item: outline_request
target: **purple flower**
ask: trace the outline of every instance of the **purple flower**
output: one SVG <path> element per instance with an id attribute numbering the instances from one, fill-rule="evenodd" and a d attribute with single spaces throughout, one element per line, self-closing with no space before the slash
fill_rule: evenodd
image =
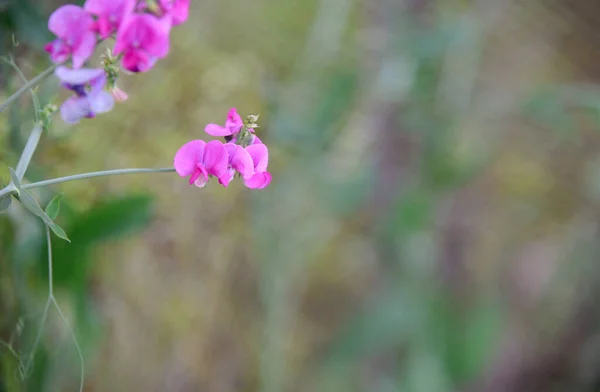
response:
<path id="1" fill-rule="evenodd" d="M 136 1 L 134 0 L 87 0 L 84 5 L 84 10 L 93 15 L 97 16 L 94 26 L 94 30 L 97 31 L 102 39 L 106 39 L 113 33 L 117 31 L 123 19 L 133 11 Z"/>
<path id="2" fill-rule="evenodd" d="M 92 69 L 88 68 L 72 69 L 62 66 L 56 68 L 55 75 L 62 81 L 62 86 L 76 93 L 64 102 L 60 107 L 61 116 L 66 123 L 77 123 L 83 118 L 93 118 L 96 114 L 110 111 L 114 103 L 113 97 L 104 89 L 107 78 L 104 69 Z"/>
<path id="3" fill-rule="evenodd" d="M 201 140 L 192 140 L 181 147 L 177 152 L 174 158 L 174 166 L 176 171 L 180 176 L 185 177 L 190 176 L 189 181 L 189 185 L 193 184 L 199 187 L 204 187 L 209 180 L 209 176 L 214 175 L 221 181 L 226 176 L 228 167 L 228 154 L 224 145 L 219 141 L 214 140 L 208 143 Z"/>
<path id="4" fill-rule="evenodd" d="M 166 56 L 169 50 L 169 40 L 170 22 L 169 18 L 159 19 L 152 15 L 148 14 L 131 14 L 125 16 L 117 33 L 116 42 L 114 50 L 114 54 L 123 54 L 123 58 L 122 63 L 124 68 L 132 72 L 144 72 L 150 69 L 158 59 Z"/>
<path id="5" fill-rule="evenodd" d="M 93 30 L 93 18 L 80 7 L 73 5 L 66 5 L 59 8 L 50 16 L 48 24 L 49 30 L 57 36 L 57 39 L 49 43 L 45 46 L 45 50 L 49 53 L 53 62 L 58 63 L 64 63 L 71 55 L 74 68 L 80 68 L 93 52 L 96 44 L 96 36 Z"/>
<path id="6" fill-rule="evenodd" d="M 228 164 L 227 173 L 218 181 L 225 187 L 227 187 L 237 171 L 239 172 L 244 179 L 251 178 L 254 174 L 254 166 L 252 158 L 246 149 L 239 145 L 232 143 L 226 143 L 225 147 L 228 153 Z"/>
<path id="7" fill-rule="evenodd" d="M 236 108 L 231 108 L 228 113 L 226 121 L 224 126 L 216 124 L 208 124 L 205 128 L 205 132 L 212 136 L 218 137 L 223 136 L 237 135 L 243 126 L 243 122 L 241 116 L 237 113 Z"/>

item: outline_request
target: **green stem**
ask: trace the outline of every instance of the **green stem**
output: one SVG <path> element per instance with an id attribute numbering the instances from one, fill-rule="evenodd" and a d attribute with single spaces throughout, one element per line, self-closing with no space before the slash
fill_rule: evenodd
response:
<path id="1" fill-rule="evenodd" d="M 175 168 L 133 168 L 129 169 L 120 169 L 85 173 L 57 178 L 23 185 L 22 188 L 27 189 L 46 186 L 71 181 L 105 176 L 141 173 L 155 173 L 174 172 Z"/>
<path id="2" fill-rule="evenodd" d="M 23 184 L 22 189 L 28 189 L 46 186 L 65 182 L 98 177 L 114 175 L 132 174 L 139 173 L 161 173 L 174 172 L 175 168 L 132 168 L 128 169 L 121 169 L 102 171 L 85 173 L 57 178 L 28 184 Z M 0 190 L 0 197 L 15 192 L 16 188 L 11 184 Z"/>
<path id="3" fill-rule="evenodd" d="M 18 90 L 18 91 L 12 94 L 4 103 L 0 104 L 0 113 L 6 109 L 11 103 L 17 99 L 22 95 L 35 86 L 43 80 L 52 73 L 59 64 L 53 64 L 39 75 L 32 79 Z"/>

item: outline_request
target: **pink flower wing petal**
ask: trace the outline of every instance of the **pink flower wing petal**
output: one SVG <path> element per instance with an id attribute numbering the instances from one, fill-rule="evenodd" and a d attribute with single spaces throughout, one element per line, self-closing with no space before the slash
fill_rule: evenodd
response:
<path id="1" fill-rule="evenodd" d="M 269 172 L 260 172 L 255 174 L 250 178 L 244 180 L 244 184 L 249 188 L 254 189 L 262 189 L 266 187 L 271 183 L 272 177 Z"/>
<path id="2" fill-rule="evenodd" d="M 206 143 L 201 140 L 192 140 L 181 147 L 174 156 L 174 166 L 177 173 L 183 177 L 190 175 L 196 170 L 201 162 L 200 160 L 204 153 Z"/>
<path id="3" fill-rule="evenodd" d="M 69 4 L 60 7 L 53 12 L 49 18 L 48 25 L 48 29 L 58 37 L 63 38 L 73 35 L 73 30 L 76 26 L 78 31 L 84 31 L 91 26 L 93 20 L 81 7 Z"/>
<path id="4" fill-rule="evenodd" d="M 228 111 L 227 120 L 226 118 L 225 128 L 229 129 L 231 133 L 231 134 L 239 132 L 243 125 L 243 122 L 240 115 L 237 112 L 236 108 L 232 108 Z"/>
<path id="5" fill-rule="evenodd" d="M 235 153 L 231 158 L 230 162 L 231 166 L 241 174 L 243 178 L 250 178 L 255 173 L 254 166 L 252 158 L 248 152 L 242 147 L 236 144 L 236 149 Z"/>
<path id="6" fill-rule="evenodd" d="M 89 31 L 84 34 L 81 38 L 81 40 L 77 46 L 73 49 L 72 58 L 73 64 L 73 68 L 80 68 L 89 57 L 93 54 L 96 44 L 96 37 L 93 32 Z"/>
<path id="7" fill-rule="evenodd" d="M 214 175 L 219 178 L 223 177 L 227 173 L 229 156 L 225 147 L 219 140 L 214 140 L 206 144 L 202 160 L 203 165 L 209 174 Z"/>
<path id="8" fill-rule="evenodd" d="M 249 153 L 253 160 L 254 166 L 256 172 L 264 172 L 267 170 L 268 162 L 268 150 L 265 144 L 253 144 L 246 147 L 247 152 Z"/>

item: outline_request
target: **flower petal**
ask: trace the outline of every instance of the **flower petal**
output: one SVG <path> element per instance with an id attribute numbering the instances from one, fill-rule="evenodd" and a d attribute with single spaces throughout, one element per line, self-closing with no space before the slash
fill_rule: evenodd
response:
<path id="1" fill-rule="evenodd" d="M 79 33 L 90 29 L 93 22 L 92 17 L 85 12 L 81 7 L 69 4 L 60 7 L 53 12 L 50 17 L 48 23 L 48 29 L 58 37 L 60 38 L 64 38 L 68 37 L 73 38 Z"/>
<path id="2" fill-rule="evenodd" d="M 212 136 L 218 137 L 231 135 L 232 133 L 229 129 L 221 126 L 217 124 L 208 124 L 205 128 L 205 132 Z"/>
<path id="3" fill-rule="evenodd" d="M 96 35 L 91 31 L 87 31 L 89 32 L 84 33 L 80 41 L 77 46 L 73 48 L 72 57 L 73 64 L 73 68 L 80 68 L 89 57 L 93 54 L 96 44 Z"/>
<path id="4" fill-rule="evenodd" d="M 241 174 L 243 178 L 250 178 L 255 173 L 254 166 L 252 158 L 248 152 L 244 148 L 239 145 L 235 145 L 236 147 L 234 154 L 230 156 L 230 165 Z"/>
<path id="5" fill-rule="evenodd" d="M 73 85 L 80 85 L 88 83 L 92 80 L 104 74 L 104 70 L 101 68 L 87 68 L 71 69 L 67 67 L 63 66 L 58 66 L 54 73 L 62 82 L 67 83 Z"/>
<path id="6" fill-rule="evenodd" d="M 243 122 L 241 117 L 237 112 L 236 108 L 231 108 L 228 113 L 225 125 L 225 128 L 229 129 L 231 135 L 232 134 L 239 132 L 243 125 Z"/>
<path id="7" fill-rule="evenodd" d="M 88 98 L 90 109 L 95 113 L 102 113 L 110 111 L 114 105 L 114 100 L 112 95 L 105 91 L 101 91 L 89 95 Z"/>
<path id="8" fill-rule="evenodd" d="M 206 144 L 203 140 L 192 140 L 181 147 L 177 152 L 174 158 L 174 166 L 178 174 L 184 177 L 192 174 L 197 169 L 203 155 Z"/>
<path id="9" fill-rule="evenodd" d="M 208 181 L 208 174 L 205 168 L 201 166 L 199 166 L 199 167 L 201 174 L 196 178 L 194 182 L 193 182 L 195 186 L 200 187 L 204 187 Z"/>
<path id="10" fill-rule="evenodd" d="M 61 106 L 60 110 L 61 116 L 65 122 L 73 124 L 79 122 L 82 118 L 87 117 L 90 113 L 90 108 L 89 103 L 87 97 L 81 97 L 73 96 L 65 101 Z"/>
<path id="11" fill-rule="evenodd" d="M 270 184 L 272 177 L 269 172 L 260 172 L 255 174 L 250 178 L 244 180 L 244 184 L 249 188 L 254 189 L 262 189 L 266 187 Z"/>
<path id="12" fill-rule="evenodd" d="M 227 174 L 228 162 L 229 157 L 225 146 L 220 141 L 214 140 L 206 144 L 206 145 L 202 159 L 202 163 L 209 174 L 214 175 L 220 178 Z"/>
<path id="13" fill-rule="evenodd" d="M 268 162 L 268 150 L 265 144 L 253 144 L 246 147 L 246 151 L 249 153 L 252 158 L 254 164 L 254 168 L 256 172 L 264 172 L 267 170 Z"/>

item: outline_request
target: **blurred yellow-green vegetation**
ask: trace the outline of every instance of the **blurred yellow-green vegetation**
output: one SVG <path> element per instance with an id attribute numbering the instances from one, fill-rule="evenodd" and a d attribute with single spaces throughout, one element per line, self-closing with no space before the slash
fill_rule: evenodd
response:
<path id="1" fill-rule="evenodd" d="M 495 392 L 598 391 L 600 387 L 600 266 L 600 88 L 600 4 L 595 1 L 393 0 L 194 0 L 188 21 L 172 30 L 170 55 L 145 74 L 122 75 L 119 85 L 130 97 L 110 112 L 69 127 L 57 115 L 40 144 L 25 180 L 30 182 L 90 171 L 135 167 L 169 167 L 178 148 L 190 139 L 206 138 L 204 125 L 223 122 L 230 106 L 243 114 L 260 113 L 258 135 L 269 147 L 273 183 L 263 191 L 248 190 L 238 180 L 225 189 L 213 181 L 204 189 L 194 188 L 174 173 L 126 175 L 71 182 L 35 190 L 42 206 L 58 192 L 65 194 L 58 222 L 66 229 L 72 244 L 53 239 L 55 294 L 73 327 L 85 360 L 85 391 L 345 391 L 401 392 L 476 391 Z M 15 202 L 0 218 L 0 372 L 0 391 L 77 391 L 79 383 L 79 359 L 64 323 L 52 312 L 28 375 L 21 368 L 30 358 L 47 292 L 48 276 L 45 237 L 41 223 Z M 0 0 L 0 54 L 11 54 L 29 79 L 49 65 L 42 46 L 52 38 L 47 29 L 47 16 L 64 1 Z M 0 178 L 8 182 L 8 167 L 14 167 L 32 126 L 32 105 L 27 95 L 0 114 Z M 0 70 L 1 102 L 23 84 L 5 64 Z M 38 90 L 41 101 L 59 103 L 66 97 L 51 77 Z"/>

